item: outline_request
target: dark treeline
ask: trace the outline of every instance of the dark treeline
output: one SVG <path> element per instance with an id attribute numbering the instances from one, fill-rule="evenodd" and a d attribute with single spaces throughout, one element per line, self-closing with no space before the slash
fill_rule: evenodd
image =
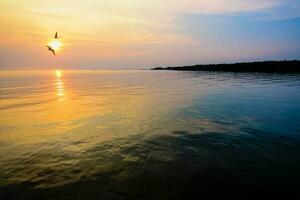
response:
<path id="1" fill-rule="evenodd" d="M 189 66 L 167 67 L 160 67 L 154 68 L 151 70 L 169 70 L 190 71 L 210 71 L 231 72 L 253 72 L 274 73 L 300 73 L 300 61 L 296 60 L 292 60 L 294 61 L 276 61 L 254 62 L 245 63 L 223 64 L 215 64 L 199 65 Z"/>

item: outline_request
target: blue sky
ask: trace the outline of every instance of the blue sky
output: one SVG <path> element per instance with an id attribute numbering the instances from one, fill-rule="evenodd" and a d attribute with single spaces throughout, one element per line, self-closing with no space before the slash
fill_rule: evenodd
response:
<path id="1" fill-rule="evenodd" d="M 232 57 L 229 56 L 223 60 L 234 61 L 275 59 L 300 59 L 300 18 L 264 19 L 260 19 L 262 13 L 250 13 L 252 14 L 230 15 L 215 15 L 189 14 L 181 16 L 177 23 L 183 25 L 182 34 L 190 35 L 200 41 L 203 41 L 203 46 L 209 49 L 221 49 L 225 52 L 232 52 Z M 210 62 L 222 62 L 222 59 L 218 60 L 210 59 L 206 61 Z M 243 54 L 243 51 L 253 53 Z"/>

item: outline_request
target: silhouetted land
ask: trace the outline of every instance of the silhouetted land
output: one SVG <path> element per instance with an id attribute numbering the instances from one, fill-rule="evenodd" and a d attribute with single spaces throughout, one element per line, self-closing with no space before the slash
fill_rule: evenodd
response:
<path id="1" fill-rule="evenodd" d="M 154 68 L 151 70 L 168 70 L 189 71 L 210 71 L 231 72 L 252 72 L 273 73 L 300 73 L 300 61 L 296 60 L 292 60 L 294 61 L 276 61 L 254 62 L 245 63 L 223 64 L 214 64 L 200 65 L 188 66 L 166 67 L 160 67 Z"/>

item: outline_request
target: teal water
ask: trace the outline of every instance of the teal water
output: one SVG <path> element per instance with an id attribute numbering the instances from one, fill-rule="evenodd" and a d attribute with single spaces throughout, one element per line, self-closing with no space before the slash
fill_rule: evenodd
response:
<path id="1" fill-rule="evenodd" d="M 201 72 L 149 71 L 97 71 L 0 71 L 0 199 L 194 199 L 218 197 L 235 197 L 245 199 L 260 197 L 279 197 L 284 198 L 299 197 L 300 157 L 300 76 L 285 74 L 211 73 Z"/>

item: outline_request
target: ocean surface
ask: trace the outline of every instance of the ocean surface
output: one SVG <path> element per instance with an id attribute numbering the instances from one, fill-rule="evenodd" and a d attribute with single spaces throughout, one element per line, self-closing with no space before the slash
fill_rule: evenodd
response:
<path id="1" fill-rule="evenodd" d="M 43 71 L 0 71 L 0 199 L 147 199 L 194 199 L 218 197 L 235 197 L 242 199 L 261 197 L 281 197 L 286 199 L 300 196 L 300 75 L 278 74 L 191 72 L 132 70 L 98 70 L 82 71 L 47 70 Z"/>

